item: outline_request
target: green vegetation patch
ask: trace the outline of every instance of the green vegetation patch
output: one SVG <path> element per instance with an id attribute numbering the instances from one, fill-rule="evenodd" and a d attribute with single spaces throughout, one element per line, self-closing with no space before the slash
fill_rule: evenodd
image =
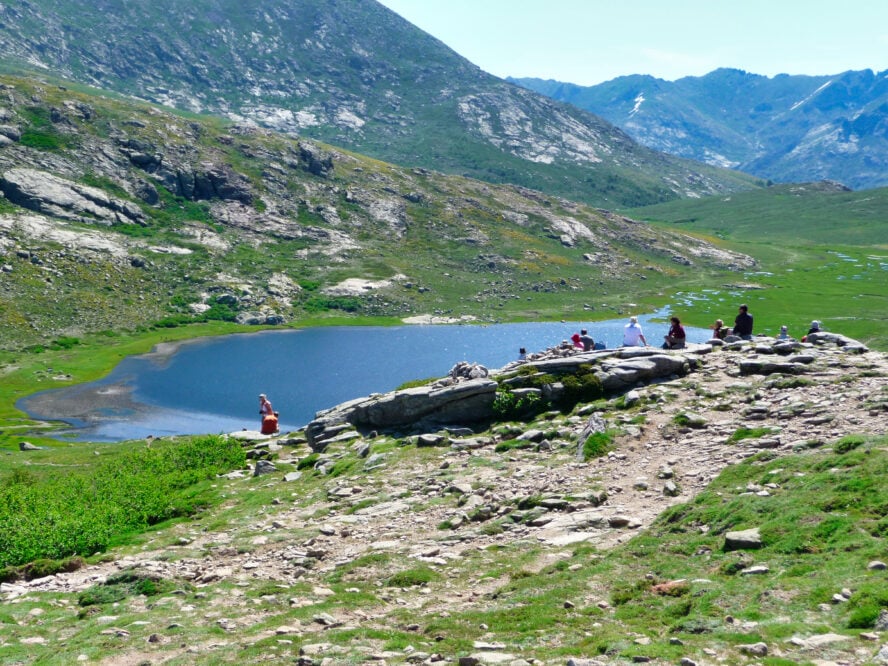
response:
<path id="1" fill-rule="evenodd" d="M 755 428 L 750 428 L 742 427 L 735 430 L 735 431 L 728 439 L 728 443 L 737 442 L 746 439 L 755 439 L 767 436 L 773 433 L 772 429 L 767 427 Z"/>
<path id="2" fill-rule="evenodd" d="M 60 559 L 75 555 L 90 555 L 106 549 L 115 540 L 168 519 L 193 514 L 201 505 L 201 482 L 245 465 L 245 453 L 238 442 L 217 436 L 191 438 L 183 442 L 159 442 L 148 448 L 129 451 L 88 468 L 71 470 L 64 474 L 39 476 L 21 467 L 3 478 L 0 488 L 0 567 L 22 565 L 42 558 Z"/>
<path id="3" fill-rule="evenodd" d="M 614 448 L 615 431 L 611 430 L 593 433 L 589 435 L 583 445 L 583 460 L 589 460 L 601 457 L 605 455 Z"/>
<path id="4" fill-rule="evenodd" d="M 125 570 L 109 576 L 105 582 L 91 587 L 81 593 L 78 597 L 78 602 L 80 606 L 100 605 L 117 602 L 129 597 L 138 595 L 153 596 L 169 593 L 178 587 L 174 582 L 147 572 L 131 570 Z"/>

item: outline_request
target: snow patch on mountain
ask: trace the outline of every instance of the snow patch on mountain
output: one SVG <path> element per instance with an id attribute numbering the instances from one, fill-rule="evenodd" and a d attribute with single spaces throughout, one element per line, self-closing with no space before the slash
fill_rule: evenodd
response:
<path id="1" fill-rule="evenodd" d="M 636 114 L 640 109 L 642 105 L 646 100 L 643 93 L 639 93 L 639 94 L 634 100 L 635 103 L 633 108 L 628 115 L 630 118 Z"/>
<path id="2" fill-rule="evenodd" d="M 794 104 L 790 107 L 790 111 L 793 111 L 812 99 L 821 92 L 833 83 L 833 81 L 828 81 L 816 89 L 813 93 L 804 99 Z"/>

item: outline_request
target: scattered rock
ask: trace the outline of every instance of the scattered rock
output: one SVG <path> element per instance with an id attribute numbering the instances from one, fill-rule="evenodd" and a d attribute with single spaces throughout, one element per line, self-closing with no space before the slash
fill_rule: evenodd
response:
<path id="1" fill-rule="evenodd" d="M 756 549 L 761 548 L 763 544 L 758 527 L 745 530 L 726 533 L 724 547 L 726 551 L 739 550 Z"/>
<path id="2" fill-rule="evenodd" d="M 741 654 L 756 657 L 765 657 L 768 653 L 768 648 L 766 644 L 762 642 L 752 644 L 740 645 L 738 648 Z"/>
<path id="3" fill-rule="evenodd" d="M 253 476 L 259 476 L 275 472 L 277 471 L 277 467 L 271 461 L 265 460 L 257 460 L 254 470 Z"/>

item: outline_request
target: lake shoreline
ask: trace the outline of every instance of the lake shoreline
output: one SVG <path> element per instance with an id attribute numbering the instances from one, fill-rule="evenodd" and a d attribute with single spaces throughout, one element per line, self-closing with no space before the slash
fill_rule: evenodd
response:
<path id="1" fill-rule="evenodd" d="M 199 434 L 194 428 L 209 428 L 212 433 L 254 427 L 253 399 L 261 392 L 268 392 L 287 426 L 297 428 L 311 420 L 316 412 L 365 395 L 393 390 L 407 381 L 445 375 L 456 362 L 467 361 L 498 369 L 518 358 L 520 346 L 532 353 L 561 344 L 574 332 L 585 327 L 609 348 L 620 346 L 625 318 L 593 322 L 565 321 L 482 324 L 469 323 L 424 325 L 273 328 L 157 342 L 148 352 L 125 357 L 103 379 L 39 392 L 21 398 L 16 405 L 34 418 L 60 423 L 58 434 L 89 442 L 89 433 L 100 433 L 105 440 L 118 441 L 150 433 L 154 435 Z M 665 309 L 638 317 L 648 327 L 648 342 L 658 347 Z M 709 330 L 689 327 L 689 341 L 708 339 Z"/>

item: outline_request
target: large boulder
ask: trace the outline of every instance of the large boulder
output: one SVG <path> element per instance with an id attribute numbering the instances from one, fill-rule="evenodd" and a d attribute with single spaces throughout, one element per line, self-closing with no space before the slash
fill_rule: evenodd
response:
<path id="1" fill-rule="evenodd" d="M 306 427 L 306 435 L 310 444 L 322 441 L 341 424 L 349 423 L 358 428 L 385 429 L 421 424 L 428 425 L 439 425 L 473 423 L 487 420 L 492 417 L 497 383 L 490 379 L 478 378 L 442 387 L 432 385 L 390 392 L 357 399 L 337 406 L 327 411 L 318 413 L 317 418 Z"/>
<path id="2" fill-rule="evenodd" d="M 821 331 L 807 335 L 806 342 L 818 345 L 834 344 L 852 353 L 864 353 L 870 350 L 860 342 L 840 334 Z"/>
<path id="3" fill-rule="evenodd" d="M 602 362 L 599 374 L 603 389 L 609 393 L 626 391 L 641 383 L 648 383 L 652 380 L 676 375 L 682 376 L 688 373 L 690 366 L 688 359 L 678 354 L 652 354 L 647 356 L 625 359 L 613 359 Z"/>
<path id="4" fill-rule="evenodd" d="M 12 203 L 51 217 L 86 223 L 115 224 L 146 224 L 146 217 L 142 210 L 135 204 L 109 196 L 103 190 L 70 181 L 43 171 L 27 168 L 14 168 L 5 172 L 0 181 L 0 190 Z"/>

